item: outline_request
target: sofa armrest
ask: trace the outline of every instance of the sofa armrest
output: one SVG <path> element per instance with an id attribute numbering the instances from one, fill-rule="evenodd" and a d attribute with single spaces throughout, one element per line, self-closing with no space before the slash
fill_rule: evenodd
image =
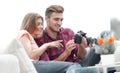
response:
<path id="1" fill-rule="evenodd" d="M 0 54 L 0 73 L 20 73 L 19 62 L 16 56 L 8 54 Z"/>

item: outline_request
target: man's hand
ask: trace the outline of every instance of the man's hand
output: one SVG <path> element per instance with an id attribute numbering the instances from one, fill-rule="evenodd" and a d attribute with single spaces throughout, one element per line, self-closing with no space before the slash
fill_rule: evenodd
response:
<path id="1" fill-rule="evenodd" d="M 88 47 L 87 43 L 87 39 L 84 37 L 82 37 L 81 44 L 80 42 L 79 46 L 84 49 Z"/>
<path id="2" fill-rule="evenodd" d="M 84 37 L 82 37 L 82 40 L 80 44 L 78 44 L 79 46 L 78 45 L 78 50 L 77 54 L 79 58 L 84 59 L 87 51 L 86 50 L 87 46 L 88 47 L 86 38 Z"/>
<path id="3" fill-rule="evenodd" d="M 74 40 L 71 40 L 67 42 L 65 46 L 66 50 L 65 48 L 65 52 L 68 54 L 66 55 L 70 55 L 72 50 L 75 49 L 75 45 Z"/>

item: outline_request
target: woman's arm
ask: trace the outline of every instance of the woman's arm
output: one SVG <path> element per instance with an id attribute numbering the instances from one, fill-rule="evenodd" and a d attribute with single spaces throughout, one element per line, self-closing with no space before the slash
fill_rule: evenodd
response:
<path id="1" fill-rule="evenodd" d="M 45 44 L 38 48 L 37 44 L 36 43 L 32 43 L 31 45 L 31 42 L 28 37 L 29 36 L 25 35 L 18 40 L 21 42 L 25 49 L 28 55 L 31 59 L 35 59 L 39 58 L 42 53 L 48 48 L 46 47 L 50 44 Z M 34 42 L 33 40 L 32 42 Z"/>
<path id="2" fill-rule="evenodd" d="M 33 42 L 31 45 L 31 42 L 27 35 L 25 35 L 19 39 L 22 44 L 24 47 L 28 55 L 31 59 L 38 59 L 41 55 L 44 51 L 45 53 L 45 51 L 47 48 L 58 47 L 56 48 L 60 49 L 58 48 L 62 46 L 61 42 L 63 41 L 61 40 L 55 41 L 53 42 L 45 43 L 39 47 L 37 45 L 34 40 L 34 38 L 32 42 Z"/>

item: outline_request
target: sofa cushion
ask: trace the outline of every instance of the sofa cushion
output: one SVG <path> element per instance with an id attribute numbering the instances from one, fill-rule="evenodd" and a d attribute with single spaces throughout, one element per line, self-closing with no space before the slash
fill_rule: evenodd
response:
<path id="1" fill-rule="evenodd" d="M 18 58 L 20 66 L 20 72 L 23 73 L 37 73 L 37 72 L 33 64 L 27 54 L 25 50 L 21 44 L 19 43 L 17 39 L 13 39 L 10 43 L 5 49 L 4 53 L 8 54 L 12 54 L 16 56 Z"/>
<path id="2" fill-rule="evenodd" d="M 0 73 L 20 73 L 19 62 L 16 56 L 15 56 L 11 54 L 1 54 L 0 57 Z"/>

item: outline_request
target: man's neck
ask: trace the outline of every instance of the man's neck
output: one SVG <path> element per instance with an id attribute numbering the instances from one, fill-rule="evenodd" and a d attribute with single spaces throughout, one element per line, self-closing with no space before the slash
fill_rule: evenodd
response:
<path id="1" fill-rule="evenodd" d="M 56 39 L 57 38 L 57 34 L 59 33 L 53 31 L 48 28 L 46 28 L 46 30 L 48 34 L 51 38 Z"/>

